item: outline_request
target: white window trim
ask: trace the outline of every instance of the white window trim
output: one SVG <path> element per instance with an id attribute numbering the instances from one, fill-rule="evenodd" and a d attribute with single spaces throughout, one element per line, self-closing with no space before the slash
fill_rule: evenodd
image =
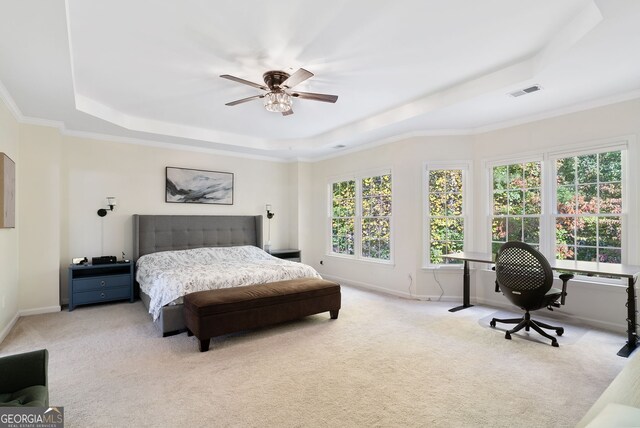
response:
<path id="1" fill-rule="evenodd" d="M 389 265 L 394 265 L 395 249 L 394 240 L 395 230 L 394 217 L 395 206 L 394 208 L 395 183 L 392 168 L 387 168 L 366 170 L 346 175 L 329 177 L 327 185 L 327 226 L 325 234 L 326 240 L 326 256 L 349 260 L 378 264 Z M 390 259 L 386 260 L 362 256 L 362 186 L 361 182 L 364 178 L 390 174 L 392 187 L 391 192 L 390 240 Z M 333 183 L 345 181 L 354 180 L 356 184 L 356 211 L 354 219 L 354 255 L 351 255 L 333 252 L 331 239 L 332 233 L 331 222 L 332 218 L 332 204 L 333 196 L 332 187 Z"/>
<path id="2" fill-rule="evenodd" d="M 469 248 L 471 240 L 473 219 L 471 217 L 473 203 L 472 196 L 473 192 L 470 189 L 471 178 L 473 173 L 471 161 L 429 161 L 422 164 L 422 214 L 423 232 L 422 269 L 461 269 L 463 265 L 453 264 L 434 264 L 430 262 L 430 215 L 428 195 L 429 181 L 429 171 L 433 170 L 458 169 L 463 171 L 463 205 L 462 216 L 464 223 L 464 235 L 463 244 L 464 248 Z"/>

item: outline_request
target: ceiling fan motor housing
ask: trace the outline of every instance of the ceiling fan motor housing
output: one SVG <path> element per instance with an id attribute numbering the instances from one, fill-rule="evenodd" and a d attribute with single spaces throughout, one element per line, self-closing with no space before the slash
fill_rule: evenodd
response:
<path id="1" fill-rule="evenodd" d="M 283 71 L 269 71 L 263 74 L 263 78 L 265 83 L 272 91 L 280 88 L 280 85 L 289 78 L 289 74 Z"/>

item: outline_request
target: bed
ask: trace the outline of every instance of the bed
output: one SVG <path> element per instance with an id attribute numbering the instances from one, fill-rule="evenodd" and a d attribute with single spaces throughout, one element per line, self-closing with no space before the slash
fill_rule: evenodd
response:
<path id="1" fill-rule="evenodd" d="M 242 282 L 238 282 L 231 278 L 222 287 L 270 282 L 266 273 L 256 277 L 255 283 L 251 278 L 253 268 L 238 266 L 233 259 L 244 260 L 245 255 L 251 260 L 247 263 L 265 264 L 275 280 L 314 276 L 320 277 L 313 268 L 297 263 L 276 259 L 262 251 L 262 216 L 209 216 L 187 215 L 133 215 L 133 258 L 137 265 L 136 278 L 140 277 L 140 298 L 165 337 L 185 330 L 183 315 L 182 294 L 200 290 L 198 280 L 203 274 L 203 270 L 212 269 L 206 262 L 210 258 L 226 257 L 224 267 L 231 272 L 242 271 Z M 173 286 L 180 288 L 180 292 L 173 289 L 169 292 L 157 293 L 157 273 L 153 285 L 156 289 L 149 287 L 150 264 L 161 266 L 170 266 L 170 272 L 160 274 L 165 283 L 173 282 Z M 185 260 L 193 260 L 193 278 L 184 281 L 177 273 L 190 275 L 189 268 L 182 268 Z M 264 269 L 260 265 L 255 269 Z"/>

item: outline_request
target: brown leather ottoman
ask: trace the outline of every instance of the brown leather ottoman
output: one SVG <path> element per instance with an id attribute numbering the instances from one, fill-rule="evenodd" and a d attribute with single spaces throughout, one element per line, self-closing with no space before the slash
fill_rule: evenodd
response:
<path id="1" fill-rule="evenodd" d="M 200 351 L 204 352 L 208 350 L 211 337 L 288 321 L 323 312 L 329 311 L 331 319 L 337 319 L 341 303 L 340 285 L 330 281 L 314 278 L 303 278 L 292 280 L 238 287 L 195 292 L 184 296 L 184 318 L 188 334 L 198 337 Z"/>

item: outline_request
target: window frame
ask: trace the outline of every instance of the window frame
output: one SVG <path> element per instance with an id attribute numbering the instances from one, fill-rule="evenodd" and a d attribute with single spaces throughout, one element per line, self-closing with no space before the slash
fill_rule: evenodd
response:
<path id="1" fill-rule="evenodd" d="M 328 227 L 325 236 L 327 237 L 326 254 L 327 256 L 363 262 L 390 265 L 395 265 L 394 258 L 395 254 L 394 245 L 394 234 L 395 230 L 394 221 L 394 213 L 395 209 L 394 205 L 395 183 L 392 168 L 373 169 L 345 175 L 330 177 L 327 184 L 327 223 Z M 391 175 L 391 215 L 383 217 L 389 217 L 390 232 L 389 243 L 390 258 L 388 260 L 370 257 L 366 257 L 362 255 L 362 221 L 364 217 L 362 207 L 363 196 L 362 193 L 362 180 L 366 178 L 384 175 Z M 333 183 L 348 181 L 353 179 L 356 185 L 355 200 L 354 235 L 354 255 L 333 252 L 332 239 L 332 223 Z"/>
<path id="2" fill-rule="evenodd" d="M 435 170 L 462 170 L 462 192 L 463 204 L 461 217 L 464 224 L 463 248 L 469 248 L 472 234 L 472 221 L 470 214 L 473 211 L 469 208 L 473 205 L 472 196 L 473 192 L 469 190 L 472 173 L 472 161 L 453 161 L 449 162 L 437 161 L 428 161 L 423 163 L 422 170 L 422 221 L 423 227 L 422 242 L 423 246 L 422 255 L 422 269 L 438 269 L 442 268 L 453 269 L 461 269 L 463 265 L 455 263 L 445 263 L 437 264 L 431 263 L 430 258 L 431 245 L 430 220 L 431 219 L 429 201 L 429 172 Z"/>

